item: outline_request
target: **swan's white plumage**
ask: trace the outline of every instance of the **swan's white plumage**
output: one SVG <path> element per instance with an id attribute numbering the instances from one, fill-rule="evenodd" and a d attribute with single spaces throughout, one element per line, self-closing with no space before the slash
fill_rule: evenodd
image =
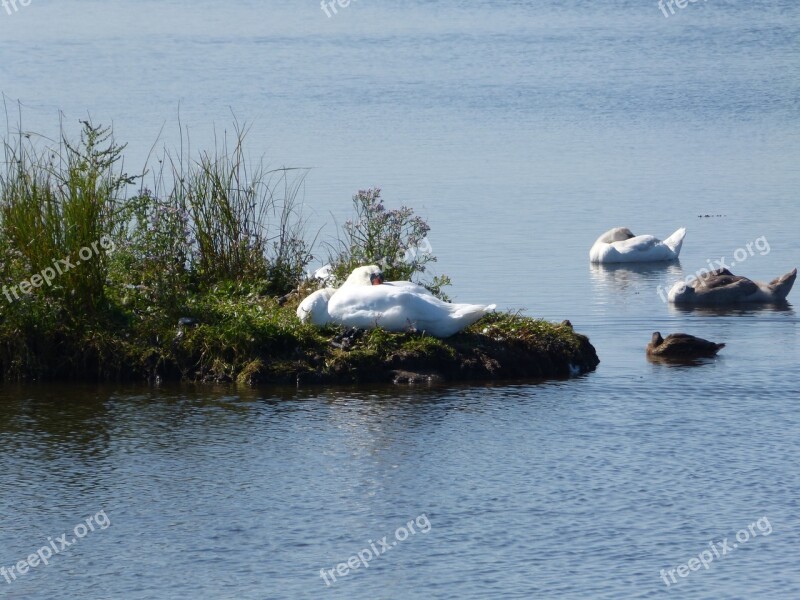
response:
<path id="1" fill-rule="evenodd" d="M 371 285 L 371 275 L 380 273 L 379 267 L 372 265 L 355 269 L 339 290 L 328 288 L 315 292 L 302 301 L 297 310 L 299 319 L 321 326 L 332 322 L 351 327 L 370 329 L 378 326 L 391 331 L 404 331 L 412 329 L 424 331 L 436 337 L 448 337 L 467 327 L 495 309 L 496 305 L 453 304 L 440 300 L 424 287 L 409 281 L 396 281 L 375 285 Z"/>
<path id="2" fill-rule="evenodd" d="M 331 282 L 333 278 L 333 268 L 331 264 L 327 264 L 322 267 L 316 270 L 310 278 L 320 281 L 324 284 Z"/>
<path id="3" fill-rule="evenodd" d="M 605 233 L 597 239 L 590 251 L 590 262 L 597 263 L 652 262 L 673 260 L 678 259 L 686 232 L 686 228 L 680 228 L 665 240 L 661 241 L 651 235 L 634 236 L 628 228 L 615 228 Z"/>
<path id="4" fill-rule="evenodd" d="M 328 313 L 328 303 L 330 299 L 337 290 L 334 288 L 326 288 L 316 291 L 311 294 L 302 301 L 298 307 L 296 313 L 301 322 L 309 322 L 317 326 L 321 327 L 331 322 L 330 316 Z"/>
<path id="5" fill-rule="evenodd" d="M 412 329 L 426 332 L 436 337 L 448 337 L 469 326 L 496 308 L 496 305 L 457 304 L 444 302 L 428 292 L 423 293 L 411 287 L 384 284 L 373 286 L 343 286 L 333 295 L 328 304 L 328 313 L 333 320 L 346 326 L 367 329 L 374 328 L 379 326 L 390 331 L 404 331 Z"/>
<path id="6" fill-rule="evenodd" d="M 354 270 L 343 284 L 342 288 L 354 286 L 372 286 L 372 281 L 371 276 L 376 275 L 381 273 L 381 269 L 376 265 L 368 265 L 370 266 L 359 267 Z M 433 295 L 425 287 L 410 281 L 402 281 L 396 281 L 384 282 L 384 285 L 388 285 L 396 287 L 403 287 L 412 289 L 419 293 Z"/>
<path id="7" fill-rule="evenodd" d="M 368 286 L 372 285 L 371 276 L 382 272 L 377 265 L 370 265 L 366 266 L 355 268 L 342 285 L 342 288 L 350 286 Z"/>

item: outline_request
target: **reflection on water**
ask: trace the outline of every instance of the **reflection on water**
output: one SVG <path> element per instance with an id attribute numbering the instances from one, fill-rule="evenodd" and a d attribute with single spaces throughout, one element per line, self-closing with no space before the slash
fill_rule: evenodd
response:
<path id="1" fill-rule="evenodd" d="M 0 564 L 13 565 L 47 540 L 103 509 L 113 525 L 12 584 L 13 597 L 50 598 L 67 583 L 73 598 L 191 598 L 201 589 L 205 598 L 303 598 L 325 593 L 335 598 L 407 597 L 418 598 L 491 598 L 498 589 L 523 597 L 549 597 L 554 589 L 569 597 L 627 597 L 622 590 L 604 596 L 596 585 L 600 573 L 651 596 L 659 590 L 658 570 L 696 553 L 696 542 L 726 535 L 764 514 L 788 530 L 794 517 L 793 492 L 800 482 L 793 460 L 800 448 L 800 425 L 785 394 L 763 385 L 755 370 L 743 377 L 722 358 L 697 368 L 628 367 L 648 378 L 602 374 L 542 385 L 460 386 L 425 389 L 384 387 L 263 390 L 182 385 L 153 388 L 96 386 L 5 389 L 0 396 L 0 443 L 3 447 Z M 734 568 L 710 571 L 694 584 L 707 595 L 758 580 L 767 592 L 779 586 L 767 574 L 792 572 L 792 536 L 777 537 L 757 549 L 757 561 L 742 555 Z M 424 539 L 414 538 L 330 589 L 323 587 L 318 570 L 335 565 L 423 512 L 433 527 Z M 769 436 L 731 436 L 761 422 L 771 422 Z M 628 362 L 647 364 L 639 347 Z M 742 479 L 759 483 L 742 495 Z M 229 574 L 214 567 L 219 564 L 235 565 Z M 465 587 L 464 577 L 482 572 Z M 531 573 L 522 579 L 506 573 Z"/>
<path id="2" fill-rule="evenodd" d="M 756 303 L 738 304 L 726 306 L 678 305 L 671 303 L 668 305 L 671 313 L 678 315 L 686 315 L 709 316 L 748 317 L 767 316 L 771 314 L 780 314 L 786 317 L 795 317 L 795 312 L 793 307 L 788 301 L 773 303 Z"/>
<path id="3" fill-rule="evenodd" d="M 650 281 L 664 279 L 670 280 L 676 277 L 683 277 L 683 272 L 679 260 L 671 261 L 635 263 L 627 263 L 605 264 L 590 263 L 591 275 L 594 280 L 607 286 L 616 285 L 627 285 L 633 282 Z"/>
<path id="4" fill-rule="evenodd" d="M 97 400 L 106 397 L 93 386 L 55 387 L 45 386 L 34 391 L 23 387 L 5 387 L 3 391 L 3 409 L 0 413 L 0 435 L 5 434 L 3 446 L 7 450 L 27 447 L 34 435 L 38 449 L 47 457 L 54 459 L 59 457 L 66 447 L 72 455 L 89 462 L 106 451 L 112 423 L 105 402 Z"/>
<path id="5" fill-rule="evenodd" d="M 590 273 L 594 298 L 596 302 L 611 304 L 618 303 L 621 294 L 642 294 L 655 301 L 659 302 L 662 294 L 666 299 L 666 293 L 674 281 L 683 277 L 683 271 L 679 261 L 664 262 L 603 264 L 590 263 Z"/>
<path id="6" fill-rule="evenodd" d="M 646 355 L 649 362 L 655 365 L 661 365 L 669 367 L 697 367 L 709 364 L 717 360 L 720 357 L 692 358 L 681 358 Z"/>

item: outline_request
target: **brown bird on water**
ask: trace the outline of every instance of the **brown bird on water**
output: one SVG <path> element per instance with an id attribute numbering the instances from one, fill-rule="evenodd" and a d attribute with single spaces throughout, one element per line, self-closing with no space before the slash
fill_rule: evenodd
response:
<path id="1" fill-rule="evenodd" d="M 647 345 L 647 356 L 677 359 L 690 359 L 715 356 L 726 345 L 723 343 L 716 343 L 700 338 L 686 334 L 680 333 L 668 335 L 666 339 L 662 338 L 660 332 L 653 332 L 652 341 Z"/>

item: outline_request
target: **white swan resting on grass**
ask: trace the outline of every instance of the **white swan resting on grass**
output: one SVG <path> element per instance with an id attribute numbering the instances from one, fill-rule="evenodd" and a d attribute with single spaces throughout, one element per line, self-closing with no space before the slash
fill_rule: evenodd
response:
<path id="1" fill-rule="evenodd" d="M 355 269 L 342 286 L 329 296 L 329 288 L 316 292 L 304 300 L 298 308 L 298 317 L 316 324 L 336 323 L 349 327 L 369 329 L 379 326 L 390 331 L 406 331 L 412 329 L 425 332 L 436 337 L 448 337 L 467 327 L 495 309 L 496 305 L 455 304 L 441 301 L 423 287 L 408 281 L 384 282 L 379 267 L 374 265 Z M 300 315 L 302 307 L 304 316 Z"/>
<path id="2" fill-rule="evenodd" d="M 605 264 L 614 263 L 645 262 L 666 261 L 678 259 L 686 232 L 686 228 L 680 228 L 663 241 L 659 240 L 651 235 L 645 235 L 635 236 L 629 229 L 620 227 L 609 230 L 597 239 L 590 251 L 590 262 L 595 263 L 601 263 Z"/>
<path id="3" fill-rule="evenodd" d="M 309 322 L 316 326 L 321 327 L 335 322 L 328 313 L 328 304 L 333 294 L 337 292 L 337 288 L 326 287 L 312 293 L 301 302 L 296 311 L 298 318 L 303 322 Z M 412 289 L 418 293 L 432 295 L 429 291 L 424 287 L 409 281 L 401 281 L 385 282 L 379 267 L 375 266 L 368 266 L 354 270 L 342 286 L 360 286 L 364 287 L 381 284 Z M 331 264 L 326 266 L 314 273 L 313 277 L 323 282 L 330 281 L 333 277 Z"/>

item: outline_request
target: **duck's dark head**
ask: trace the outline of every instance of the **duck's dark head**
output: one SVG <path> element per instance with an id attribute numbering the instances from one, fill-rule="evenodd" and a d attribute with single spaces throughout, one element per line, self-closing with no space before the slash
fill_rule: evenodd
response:
<path id="1" fill-rule="evenodd" d="M 652 334 L 652 338 L 651 342 L 653 347 L 657 347 L 661 345 L 664 341 L 660 333 L 661 332 L 655 332 Z"/>
<path id="2" fill-rule="evenodd" d="M 370 281 L 371 285 L 378 285 L 383 284 L 385 280 L 382 271 L 377 271 L 379 272 L 374 272 L 370 274 Z"/>

